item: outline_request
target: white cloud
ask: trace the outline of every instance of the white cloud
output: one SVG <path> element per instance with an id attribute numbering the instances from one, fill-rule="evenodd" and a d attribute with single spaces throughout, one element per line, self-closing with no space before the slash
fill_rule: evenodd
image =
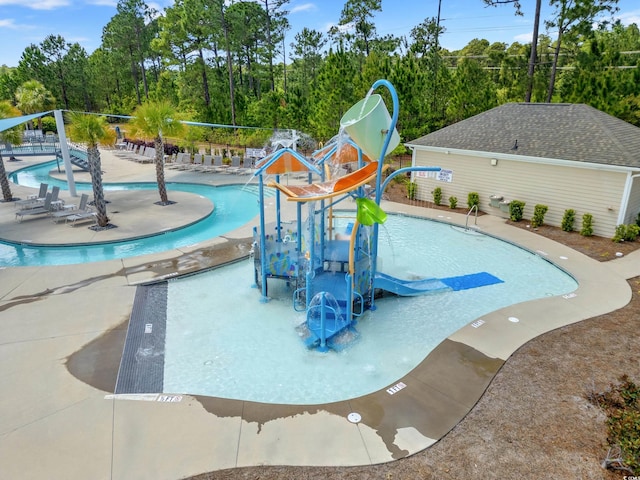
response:
<path id="1" fill-rule="evenodd" d="M 87 3 L 90 5 L 100 6 L 117 7 L 118 0 L 89 0 Z"/>
<path id="2" fill-rule="evenodd" d="M 291 14 L 294 14 L 302 12 L 307 12 L 316 11 L 319 9 L 318 8 L 315 4 L 311 3 L 306 3 L 293 7 L 290 11 Z"/>
<path id="3" fill-rule="evenodd" d="M 0 19 L 0 30 L 19 30 L 23 32 L 30 30 L 33 30 L 37 28 L 35 25 L 25 24 L 16 23 L 15 19 Z"/>
<path id="4" fill-rule="evenodd" d="M 332 22 L 328 22 L 330 23 L 327 23 L 322 31 L 325 32 L 330 32 L 333 28 L 337 29 L 338 32 L 343 33 L 348 32 L 348 31 L 353 29 L 354 27 L 354 23 L 352 22 L 342 25 Z"/>
<path id="5" fill-rule="evenodd" d="M 640 10 L 634 10 L 636 11 L 625 12 L 617 14 L 615 18 L 620 20 L 623 25 L 630 25 L 634 23 L 640 27 Z"/>
<path id="6" fill-rule="evenodd" d="M 15 23 L 14 19 L 0 19 L 0 28 L 13 29 L 17 29 L 20 27 Z"/>
<path id="7" fill-rule="evenodd" d="M 0 0 L 0 6 L 17 5 L 15 6 L 26 7 L 35 10 L 52 10 L 57 8 L 66 6 L 70 5 L 70 0 L 38 0 L 31 2 L 25 2 L 22 0 Z"/>
<path id="8" fill-rule="evenodd" d="M 531 30 L 531 32 L 520 34 L 513 37 L 514 41 L 523 44 L 531 43 L 532 41 L 533 33 Z"/>

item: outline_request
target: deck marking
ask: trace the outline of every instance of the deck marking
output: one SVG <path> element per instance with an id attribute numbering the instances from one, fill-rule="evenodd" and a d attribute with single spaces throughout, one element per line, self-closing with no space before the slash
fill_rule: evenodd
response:
<path id="1" fill-rule="evenodd" d="M 386 390 L 388 394 L 393 395 L 406 387 L 406 384 L 402 383 L 404 382 L 400 382 L 395 385 L 391 387 Z"/>
<path id="2" fill-rule="evenodd" d="M 160 402 L 174 403 L 181 402 L 183 398 L 182 395 L 164 395 L 160 394 L 162 395 L 158 395 L 157 401 Z"/>

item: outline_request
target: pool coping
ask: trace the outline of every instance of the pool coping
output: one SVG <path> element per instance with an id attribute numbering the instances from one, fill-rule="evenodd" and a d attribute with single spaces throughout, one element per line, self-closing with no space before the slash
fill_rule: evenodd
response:
<path id="1" fill-rule="evenodd" d="M 638 253 L 601 263 L 536 234 L 504 224 L 504 219 L 486 215 L 478 218 L 481 230 L 533 250 L 559 264 L 580 283 L 575 296 L 547 298 L 510 306 L 475 319 L 439 345 L 421 365 L 386 389 L 349 401 L 307 406 L 273 405 L 178 394 L 139 398 L 118 397 L 106 388 L 114 373 L 105 364 L 81 365 L 91 375 L 108 380 L 93 386 L 70 374 L 61 359 L 94 346 L 106 359 L 120 357 L 124 343 L 123 326 L 132 309 L 135 285 L 177 272 L 195 272 L 215 262 L 217 254 L 202 252 L 237 241 L 238 248 L 229 252 L 247 255 L 241 246 L 251 238 L 247 226 L 221 238 L 179 250 L 94 264 L 57 267 L 1 268 L 3 321 L 0 326 L 5 342 L 5 385 L 12 394 L 4 398 L 0 411 L 5 427 L 0 432 L 0 463 L 6 467 L 6 475 L 47 476 L 54 472 L 65 478 L 111 477 L 116 478 L 178 478 L 221 469 L 255 465 L 305 465 L 350 466 L 383 463 L 424 450 L 452 429 L 473 407 L 509 356 L 530 339 L 560 327 L 626 306 L 632 294 L 626 279 L 638 269 Z M 464 224 L 464 216 L 385 202 L 385 210 L 436 219 L 441 215 L 458 224 Z M 47 396 L 31 390 L 30 385 L 46 387 Z M 90 442 L 83 432 L 86 424 L 93 425 Z M 349 422 L 351 412 L 360 415 L 359 423 Z M 26 367 L 29 372 L 30 384 L 21 381 Z M 69 317 L 68 304 L 73 305 L 74 315 Z"/>

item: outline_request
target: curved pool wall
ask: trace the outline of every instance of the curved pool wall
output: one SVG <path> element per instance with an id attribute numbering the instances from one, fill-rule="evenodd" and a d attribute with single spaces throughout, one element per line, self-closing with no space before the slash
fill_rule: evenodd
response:
<path id="1" fill-rule="evenodd" d="M 459 291 L 451 291 L 413 297 L 387 296 L 376 301 L 377 309 L 360 318 L 357 325 L 360 337 L 344 351 L 325 354 L 306 350 L 294 328 L 304 320 L 304 314 L 296 313 L 291 306 L 291 292 L 284 281 L 270 283 L 271 302 L 259 303 L 260 295 L 252 286 L 252 261 L 243 261 L 204 273 L 168 281 L 166 333 L 164 355 L 164 392 L 193 394 L 248 401 L 296 405 L 329 403 L 358 397 L 384 388 L 406 375 L 446 338 L 464 326 L 486 314 L 520 302 L 565 294 L 577 289 L 577 281 L 543 257 L 520 247 L 484 234 L 470 235 L 455 230 L 447 223 L 398 215 L 389 215 L 389 220 L 381 230 L 380 254 L 382 259 L 382 271 L 402 278 L 443 277 L 486 271 L 502 279 L 503 283 Z M 226 288 L 228 284 L 238 285 L 233 289 Z"/>
<path id="2" fill-rule="evenodd" d="M 215 206 L 213 213 L 200 221 L 182 228 L 144 237 L 115 242 L 84 244 L 76 244 L 65 246 L 43 246 L 6 242 L 0 242 L 0 266 L 39 266 L 72 264 L 101 261 L 156 253 L 195 244 L 227 233 L 243 226 L 256 216 L 259 210 L 257 192 L 242 185 L 209 186 L 203 184 L 168 182 L 166 187 L 170 190 L 185 192 L 200 195 L 210 200 Z M 66 189 L 66 183 L 49 175 L 51 168 L 56 165 L 55 161 L 15 171 L 10 177 L 17 184 L 36 187 L 43 182 Z M 134 183 L 110 183 L 104 184 L 105 191 L 142 189 L 147 190 L 157 189 L 157 184 L 153 182 L 136 182 Z M 91 184 L 77 182 L 78 190 L 91 190 Z"/>

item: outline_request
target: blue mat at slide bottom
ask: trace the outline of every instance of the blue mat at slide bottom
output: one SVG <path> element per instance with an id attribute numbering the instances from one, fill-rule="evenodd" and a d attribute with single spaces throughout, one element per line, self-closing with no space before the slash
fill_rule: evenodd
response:
<path id="1" fill-rule="evenodd" d="M 491 285 L 499 283 L 504 283 L 504 281 L 486 272 L 479 272 L 465 275 L 440 279 L 441 282 L 448 286 L 453 290 L 456 291 L 474 288 Z"/>

